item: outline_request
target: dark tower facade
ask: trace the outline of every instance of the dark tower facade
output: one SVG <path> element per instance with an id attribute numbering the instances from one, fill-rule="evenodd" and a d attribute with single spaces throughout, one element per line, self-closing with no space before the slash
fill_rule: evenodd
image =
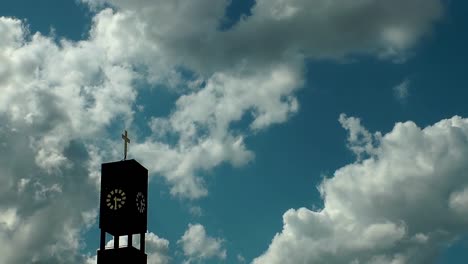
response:
<path id="1" fill-rule="evenodd" d="M 97 253 L 97 264 L 119 263 L 147 264 L 147 256 L 145 252 L 145 234 L 147 229 L 148 187 L 148 170 L 136 161 L 132 159 L 102 164 L 101 171 L 100 215 L 99 222 L 99 227 L 101 231 L 100 248 Z M 112 248 L 105 248 L 106 232 L 114 237 L 114 244 Z M 133 247 L 132 234 L 140 234 L 140 249 Z M 119 247 L 119 236 L 128 236 L 128 247 Z"/>

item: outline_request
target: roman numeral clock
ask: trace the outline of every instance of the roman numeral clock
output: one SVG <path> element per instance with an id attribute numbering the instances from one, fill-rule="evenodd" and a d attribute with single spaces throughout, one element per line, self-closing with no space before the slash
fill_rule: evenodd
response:
<path id="1" fill-rule="evenodd" d="M 145 234 L 147 230 L 147 215 L 148 201 L 147 197 L 148 191 L 148 170 L 133 159 L 126 161 L 127 145 L 130 141 L 127 136 L 127 130 L 125 133 L 122 137 L 125 141 L 124 160 L 116 162 L 105 163 L 101 165 L 101 183 L 99 227 L 101 231 L 100 247 L 98 251 L 98 264 L 117 263 L 147 264 L 147 256 L 145 253 Z M 140 234 L 140 249 L 133 246 L 132 234 Z M 111 248 L 106 248 L 106 233 L 112 235 L 114 240 L 114 244 Z M 128 236 L 128 246 L 122 247 L 119 243 L 119 236 Z"/>

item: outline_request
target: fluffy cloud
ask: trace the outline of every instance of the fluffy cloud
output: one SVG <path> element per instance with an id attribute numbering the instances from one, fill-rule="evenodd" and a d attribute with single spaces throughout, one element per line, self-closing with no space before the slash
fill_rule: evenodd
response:
<path id="1" fill-rule="evenodd" d="M 358 160 L 362 160 L 363 157 L 370 154 L 374 154 L 374 143 L 379 141 L 381 137 L 381 133 L 378 132 L 373 135 L 362 126 L 359 118 L 352 117 L 348 117 L 344 114 L 340 114 L 339 121 L 343 128 L 347 130 L 349 133 L 347 141 L 348 141 L 347 147 L 356 155 Z"/>
<path id="2" fill-rule="evenodd" d="M 172 194 L 195 198 L 206 195 L 207 191 L 204 187 L 202 178 L 196 176 L 195 172 L 208 170 L 224 162 L 228 162 L 235 166 L 240 166 L 248 162 L 253 158 L 253 154 L 245 146 L 242 133 L 231 130 L 231 126 L 246 116 L 253 119 L 250 125 L 251 131 L 257 131 L 276 123 L 280 123 L 285 121 L 298 110 L 298 104 L 296 98 L 291 94 L 303 84 L 294 68 L 289 65 L 281 65 L 268 69 L 260 70 L 256 73 L 235 74 L 231 73 L 218 73 L 208 79 L 204 88 L 192 93 L 182 96 L 177 100 L 175 111 L 167 118 L 152 119 L 150 125 L 156 136 L 148 138 L 145 142 L 132 146 L 132 153 L 149 166 L 152 172 L 161 172 L 173 187 Z M 169 134 L 178 139 L 177 145 L 173 146 L 161 142 L 162 134 Z"/>
<path id="3" fill-rule="evenodd" d="M 34 152 L 29 144 L 29 134 L 24 131 L 16 130 L 6 127 L 0 133 L 2 159 L 0 163 L 0 242 L 3 246 L 0 250 L 3 263 L 33 263 L 37 262 L 56 263 L 82 263 L 82 258 L 78 253 L 82 245 L 81 230 L 93 222 L 96 215 L 94 209 L 97 194 L 94 184 L 87 180 L 88 170 L 86 163 L 86 151 L 84 145 L 74 142 L 69 144 L 64 150 L 63 157 L 74 162 L 68 162 L 68 166 L 52 173 L 36 164 Z"/>
<path id="4" fill-rule="evenodd" d="M 214 238 L 207 235 L 204 226 L 197 224 L 193 225 L 189 224 L 188 228 L 184 234 L 181 238 L 177 243 L 182 246 L 183 252 L 187 259 L 186 263 L 189 263 L 193 261 L 202 261 L 205 259 L 212 258 L 216 257 L 220 259 L 226 259 L 226 250 L 222 247 L 223 240 L 219 238 Z"/>
<path id="5" fill-rule="evenodd" d="M 419 38 L 429 31 L 430 26 L 440 15 L 440 2 L 433 0 L 423 2 L 426 8 L 412 8 L 420 5 L 422 1 L 393 1 L 391 5 L 372 0 L 345 4 L 340 1 L 315 1 L 325 9 L 318 12 L 306 1 L 274 1 L 270 4 L 259 0 L 252 11 L 252 16 L 243 19 L 230 30 L 218 30 L 228 1 L 129 1 L 125 0 L 107 1 L 116 8 L 100 10 L 97 5 L 106 1 L 82 0 L 96 7 L 89 38 L 76 42 L 56 39 L 39 34 L 29 34 L 27 26 L 17 19 L 0 17 L 0 153 L 4 157 L 0 162 L 0 238 L 2 258 L 8 263 L 27 263 L 31 262 L 64 263 L 85 262 L 78 252 L 82 246 L 81 230 L 94 223 L 100 162 L 120 158 L 114 141 L 106 129 L 132 125 L 139 83 L 162 84 L 182 94 L 168 117 L 153 117 L 150 125 L 154 132 L 147 138 L 133 141 L 131 150 L 153 173 L 165 177 L 174 195 L 197 198 L 208 194 L 202 179 L 198 174 L 226 162 L 238 167 L 252 160 L 254 156 L 244 143 L 245 136 L 285 121 L 299 109 L 295 93 L 303 84 L 303 57 L 329 57 L 340 58 L 346 54 L 367 53 L 383 56 L 401 56 Z M 401 226 L 391 223 L 379 223 L 372 232 L 399 232 Z M 464 191 L 460 190 L 451 197 L 453 212 L 461 212 Z M 238 131 L 232 126 L 246 120 L 248 128 Z M 188 80 L 180 69 L 186 70 L 194 76 Z M 371 14 L 371 23 L 363 22 L 361 18 Z M 175 143 L 165 139 L 175 136 Z"/>
<path id="6" fill-rule="evenodd" d="M 275 236 L 267 251 L 261 256 L 255 259 L 255 263 L 430 263 L 441 249 L 468 229 L 468 215 L 466 210 L 468 178 L 468 120 L 455 116 L 422 129 L 416 126 L 413 122 L 397 123 L 391 132 L 371 140 L 376 141 L 373 148 L 367 148 L 367 158 L 345 166 L 337 170 L 332 177 L 324 179 L 319 188 L 324 201 L 323 209 L 316 211 L 305 208 L 287 210 L 283 217 L 283 230 Z M 344 127 L 350 130 L 350 145 L 354 140 L 353 131 L 368 133 L 360 124 L 358 119 L 341 115 L 340 120 Z"/>
<path id="7" fill-rule="evenodd" d="M 145 238 L 146 242 L 145 246 L 148 257 L 147 261 L 149 262 L 147 263 L 162 264 L 166 264 L 170 263 L 171 258 L 169 256 L 169 241 L 165 239 L 161 238 L 160 238 L 156 235 L 152 233 L 148 233 Z"/>
<path id="8" fill-rule="evenodd" d="M 131 105 L 135 97 L 135 92 L 131 84 L 135 74 L 128 70 L 125 65 L 113 65 L 108 62 L 103 48 L 98 46 L 94 42 L 85 41 L 73 43 L 64 40 L 57 44 L 53 39 L 43 36 L 38 33 L 32 36 L 30 41 L 25 40 L 28 36 L 20 22 L 12 23 L 10 19 L 1 18 L 2 29 L 9 26 L 11 32 L 16 32 L 9 42 L 4 41 L 1 48 L 0 57 L 3 72 L 7 72 L 9 76 L 2 81 L 2 96 L 0 100 L 0 114 L 13 125 L 15 129 L 27 130 L 31 135 L 31 145 L 36 154 L 35 159 L 37 165 L 50 171 L 64 165 L 67 161 L 62 153 L 71 140 L 91 137 L 102 131 L 115 117 L 124 116 L 130 119 L 132 114 Z"/>
<path id="9" fill-rule="evenodd" d="M 349 3 L 345 1 L 257 1 L 251 11 L 251 16 L 243 18 L 231 28 L 221 31 L 220 27 L 228 1 L 174 1 L 82 0 L 97 9 L 91 33 L 92 42 L 104 49 L 108 60 L 118 64 L 129 64 L 139 69 L 138 76 L 150 83 L 161 83 L 182 93 L 169 117 L 154 117 L 150 123 L 153 135 L 132 146 L 132 154 L 150 165 L 150 170 L 164 177 L 171 186 L 171 194 L 197 199 L 208 194 L 200 174 L 224 162 L 239 165 L 252 161 L 253 155 L 243 143 L 243 138 L 248 134 L 288 120 L 300 108 L 294 93 L 303 86 L 303 58 L 327 58 L 340 59 L 357 54 L 368 54 L 396 59 L 404 58 L 407 52 L 421 37 L 429 32 L 432 24 L 443 14 L 440 0 L 423 1 L 425 8 L 419 8 L 422 0 L 384 2 L 368 0 Z M 249 120 L 250 129 L 233 131 L 231 126 L 241 120 Z M 167 144 L 167 135 L 172 139 L 176 138 L 176 144 Z M 114 9 L 98 10 L 109 3 Z M 186 69 L 192 76 L 188 78 L 180 69 Z"/>
<path id="10" fill-rule="evenodd" d="M 306 57 L 338 58 L 352 54 L 375 54 L 381 57 L 400 57 L 405 55 L 407 49 L 414 45 L 416 41 L 430 30 L 431 24 L 442 15 L 442 5 L 440 0 L 382 1 L 368 0 L 358 1 L 335 0 L 331 1 L 323 0 L 312 1 L 304 0 L 258 0 L 252 10 L 252 16 L 241 21 L 235 28 L 232 40 L 237 39 L 232 45 L 250 45 L 245 48 L 255 54 L 259 50 L 263 50 L 263 59 L 280 54 L 286 54 L 292 51 L 303 53 Z M 266 48 L 264 43 L 270 43 Z"/>
<path id="11" fill-rule="evenodd" d="M 443 10 L 441 0 L 380 1 L 370 0 L 349 2 L 344 0 L 319 0 L 315 1 L 299 0 L 257 0 L 251 11 L 251 15 L 243 18 L 231 28 L 224 30 L 219 29 L 224 16 L 225 9 L 228 4 L 227 0 L 214 2 L 207 0 L 183 1 L 109 0 L 82 0 L 94 6 L 107 2 L 125 14 L 133 17 L 134 25 L 127 23 L 121 23 L 122 30 L 134 35 L 128 28 L 134 27 L 133 31 L 145 37 L 143 43 L 153 43 L 146 54 L 148 59 L 162 51 L 171 58 L 171 63 L 184 65 L 197 72 L 208 73 L 247 63 L 256 68 L 269 64 L 273 64 L 292 57 L 331 58 L 342 58 L 354 54 L 370 54 L 385 58 L 403 59 L 410 48 L 423 36 L 429 32 L 432 24 L 442 16 Z"/>
<path id="12" fill-rule="evenodd" d="M 71 42 L 64 40 L 58 41 L 38 33 L 29 35 L 26 25 L 16 19 L 0 17 L 0 33 L 5 36 L 0 43 L 0 73 L 3 77 L 0 84 L 0 151 L 2 158 L 0 162 L 0 220 L 0 242 L 4 245 L 1 250 L 2 260 L 8 263 L 72 263 L 84 261 L 78 252 L 83 246 L 81 232 L 95 221 L 96 214 L 95 209 L 97 197 L 96 181 L 90 177 L 94 169 L 89 161 L 93 148 L 93 142 L 99 142 L 95 138 L 105 136 L 105 128 L 119 117 L 131 117 L 135 93 L 131 83 L 134 74 L 123 65 L 109 64 L 101 48 L 91 41 Z"/>

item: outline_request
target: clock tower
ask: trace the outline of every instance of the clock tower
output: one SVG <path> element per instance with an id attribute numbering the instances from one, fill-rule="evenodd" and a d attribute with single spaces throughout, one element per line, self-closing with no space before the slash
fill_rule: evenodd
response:
<path id="1" fill-rule="evenodd" d="M 99 227 L 101 231 L 100 243 L 100 247 L 97 253 L 97 264 L 118 263 L 147 264 L 147 256 L 145 253 L 145 234 L 147 230 L 148 186 L 148 170 L 136 161 L 132 159 L 127 160 L 102 164 L 101 169 L 100 217 L 99 218 Z M 140 249 L 134 248 L 132 234 L 140 234 Z M 106 232 L 113 236 L 114 244 L 111 248 L 106 248 Z M 119 236 L 128 236 L 128 244 L 125 248 L 119 245 Z"/>

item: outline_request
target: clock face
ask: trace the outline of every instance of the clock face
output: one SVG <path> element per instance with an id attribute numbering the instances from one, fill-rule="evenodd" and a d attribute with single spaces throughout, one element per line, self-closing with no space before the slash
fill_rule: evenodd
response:
<path id="1" fill-rule="evenodd" d="M 143 213 L 145 210 L 146 203 L 145 202 L 145 198 L 143 194 L 144 193 L 138 192 L 136 198 L 136 205 L 138 212 Z"/>
<path id="2" fill-rule="evenodd" d="M 126 195 L 124 191 L 120 189 L 116 188 L 117 189 L 112 190 L 107 194 L 106 199 L 106 204 L 109 209 L 113 210 L 117 210 L 121 208 L 125 205 L 126 201 Z"/>

